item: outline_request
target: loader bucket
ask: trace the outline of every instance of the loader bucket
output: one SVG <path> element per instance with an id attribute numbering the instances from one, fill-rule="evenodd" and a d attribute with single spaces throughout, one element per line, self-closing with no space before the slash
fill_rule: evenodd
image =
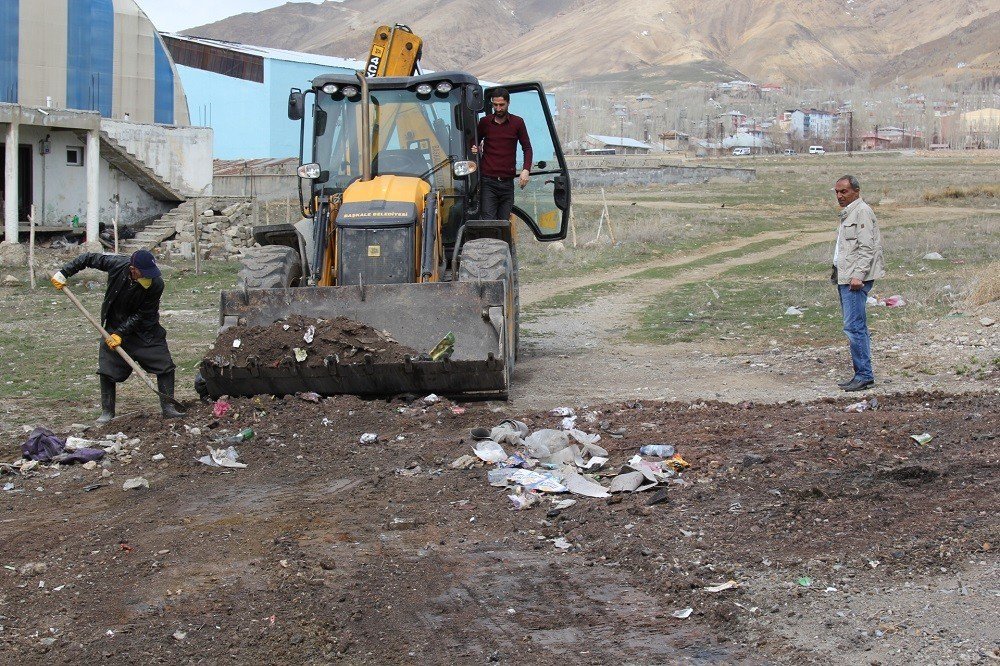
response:
<path id="1" fill-rule="evenodd" d="M 400 363 L 361 362 L 348 364 L 336 356 L 327 356 L 322 367 L 305 367 L 295 363 L 274 367 L 259 365 L 252 356 L 244 365 L 219 364 L 207 358 L 201 362 L 201 372 L 211 396 L 284 395 L 310 391 L 323 395 L 346 394 L 381 396 L 408 393 L 472 397 L 507 397 L 509 382 L 507 355 L 513 353 L 507 347 L 503 333 L 505 329 L 504 281 L 483 281 L 266 289 L 224 291 L 221 295 L 220 323 L 238 321 L 241 325 L 266 326 L 294 315 L 326 319 L 343 316 L 389 333 L 399 343 L 427 353 L 451 330 L 456 340 L 451 358 L 439 361 L 421 360 L 409 357 Z"/>

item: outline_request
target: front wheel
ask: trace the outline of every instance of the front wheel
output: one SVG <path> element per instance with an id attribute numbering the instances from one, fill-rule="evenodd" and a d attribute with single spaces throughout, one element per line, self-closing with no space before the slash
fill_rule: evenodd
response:
<path id="1" fill-rule="evenodd" d="M 248 289 L 264 289 L 298 287 L 302 280 L 302 268 L 298 250 L 282 245 L 265 246 L 248 248 L 242 258 L 242 266 L 238 275 L 239 284 Z"/>

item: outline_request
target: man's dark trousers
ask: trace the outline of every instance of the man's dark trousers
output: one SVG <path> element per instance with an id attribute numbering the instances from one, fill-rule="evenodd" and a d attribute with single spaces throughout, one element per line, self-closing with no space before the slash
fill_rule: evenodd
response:
<path id="1" fill-rule="evenodd" d="M 513 206 L 515 189 L 514 178 L 499 178 L 483 175 L 480 179 L 480 220 L 508 220 Z"/>

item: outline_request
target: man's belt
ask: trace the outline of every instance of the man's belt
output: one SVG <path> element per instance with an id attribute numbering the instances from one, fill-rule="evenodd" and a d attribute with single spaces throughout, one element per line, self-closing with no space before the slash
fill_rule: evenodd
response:
<path id="1" fill-rule="evenodd" d="M 482 174 L 482 178 L 489 180 L 498 181 L 509 181 L 514 179 L 514 176 L 494 176 Z"/>

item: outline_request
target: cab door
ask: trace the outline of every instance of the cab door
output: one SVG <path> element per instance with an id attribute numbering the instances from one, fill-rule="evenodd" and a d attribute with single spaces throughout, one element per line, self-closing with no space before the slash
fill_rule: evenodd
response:
<path id="1" fill-rule="evenodd" d="M 510 94 L 509 112 L 522 118 L 525 123 L 532 148 L 533 161 L 529 168 L 530 176 L 529 182 L 523 190 L 515 183 L 515 192 L 513 214 L 525 222 L 538 240 L 551 241 L 564 239 L 567 235 L 571 197 L 569 174 L 556 131 L 548 99 L 540 83 L 528 82 L 504 86 Z M 519 168 L 523 162 L 522 150 L 518 144 L 516 164 Z M 488 108 L 490 97 L 490 88 L 484 93 Z"/>

